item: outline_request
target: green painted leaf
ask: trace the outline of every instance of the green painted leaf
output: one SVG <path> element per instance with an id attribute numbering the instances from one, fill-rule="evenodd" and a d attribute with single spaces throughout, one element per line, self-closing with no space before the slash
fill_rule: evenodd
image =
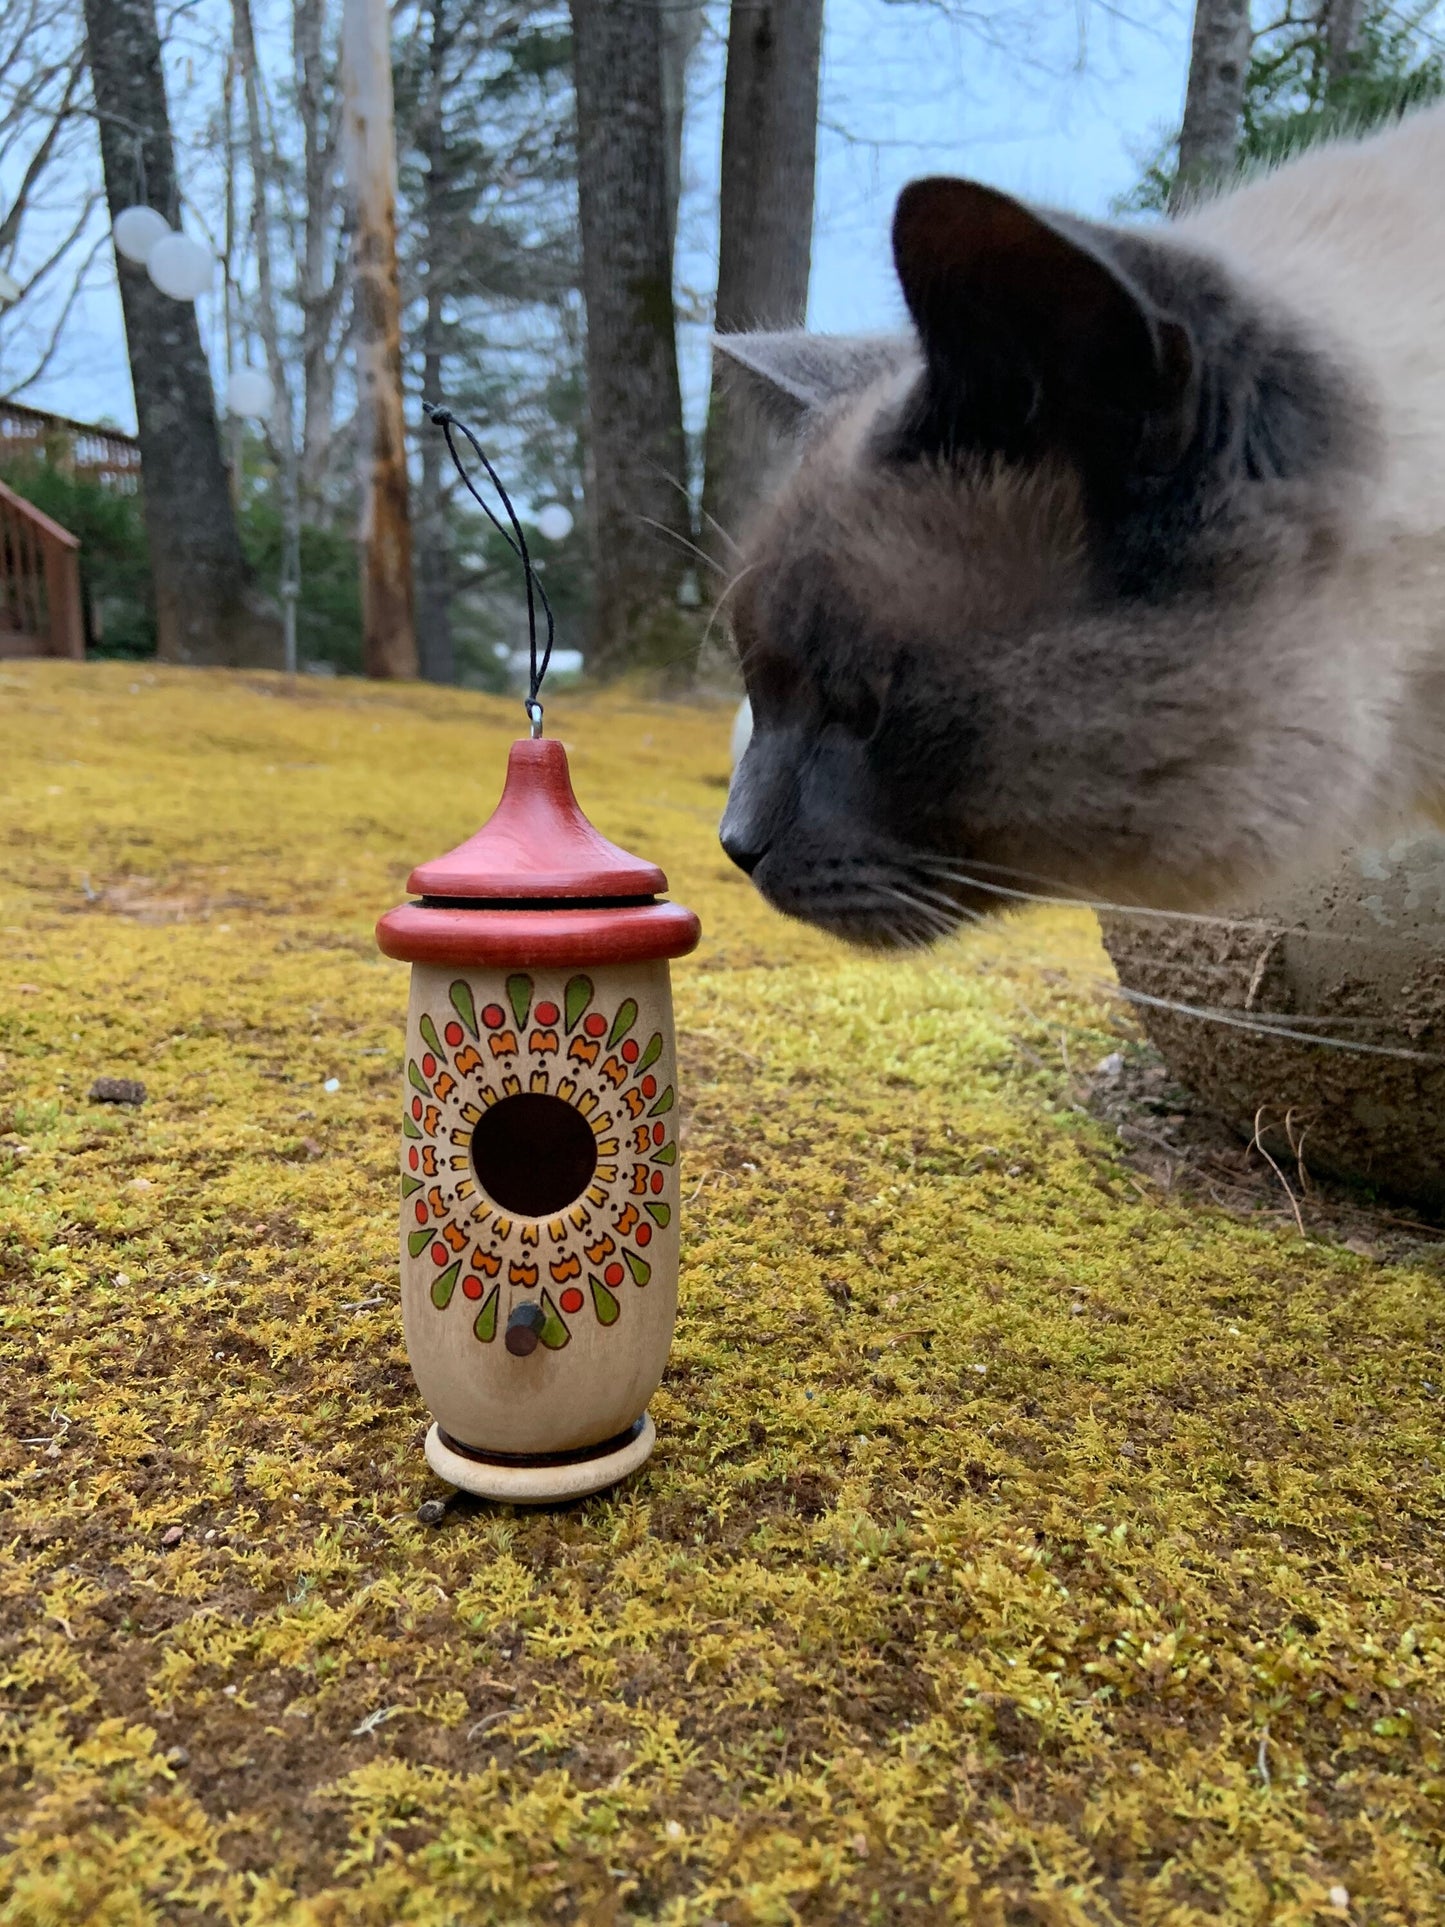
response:
<path id="1" fill-rule="evenodd" d="M 664 1145 L 652 1154 L 652 1161 L 657 1164 L 668 1165 L 675 1164 L 677 1157 L 677 1147 L 674 1141 Z"/>
<path id="2" fill-rule="evenodd" d="M 508 976 L 506 990 L 519 1029 L 525 1027 L 530 1011 L 534 987 L 532 978 L 523 972 Z"/>
<path id="3" fill-rule="evenodd" d="M 638 1005 L 634 999 L 627 998 L 619 1008 L 608 1036 L 607 1043 L 609 1049 L 614 1048 L 625 1037 L 635 1024 L 638 1016 Z"/>
<path id="4" fill-rule="evenodd" d="M 620 1305 L 618 1300 L 599 1278 L 589 1272 L 588 1277 L 595 1312 L 599 1322 L 604 1326 L 609 1326 L 615 1323 L 620 1315 Z"/>
<path id="5" fill-rule="evenodd" d="M 421 1180 L 404 1173 L 401 1180 L 401 1195 L 403 1199 L 409 1198 L 422 1188 Z"/>
<path id="6" fill-rule="evenodd" d="M 483 1343 L 490 1343 L 496 1334 L 499 1294 L 499 1285 L 493 1285 L 478 1313 L 473 1326 L 474 1336 Z"/>
<path id="7" fill-rule="evenodd" d="M 655 1063 L 662 1053 L 663 1047 L 662 1033 L 654 1033 L 634 1070 L 634 1075 L 640 1076 Z"/>
<path id="8" fill-rule="evenodd" d="M 410 1256 L 416 1259 L 431 1240 L 434 1234 L 431 1229 L 423 1227 L 412 1231 L 407 1237 L 407 1245 Z"/>
<path id="9" fill-rule="evenodd" d="M 544 1315 L 544 1323 L 539 1334 L 541 1344 L 551 1350 L 561 1349 L 570 1341 L 570 1331 L 557 1310 L 549 1293 L 544 1289 L 541 1295 L 541 1305 Z"/>
<path id="10" fill-rule="evenodd" d="M 446 1055 L 430 1015 L 422 1015 L 419 1026 L 422 1037 L 433 1054 L 444 1059 Z"/>
<path id="11" fill-rule="evenodd" d="M 422 1135 L 420 1128 L 407 1112 L 403 1112 L 403 1134 L 409 1139 L 420 1139 Z"/>
<path id="12" fill-rule="evenodd" d="M 479 1029 L 471 987 L 466 980 L 455 980 L 450 987 L 449 999 L 458 1016 L 474 1038 L 479 1037 Z"/>
<path id="13" fill-rule="evenodd" d="M 649 1215 L 661 1226 L 667 1226 L 671 1219 L 671 1208 L 668 1204 L 648 1202 L 645 1207 Z"/>
<path id="14" fill-rule="evenodd" d="M 651 1107 L 648 1114 L 652 1116 L 657 1116 L 671 1110 L 675 1101 L 675 1093 L 673 1087 L 669 1084 Z"/>
<path id="15" fill-rule="evenodd" d="M 570 979 L 566 986 L 564 994 L 564 1010 L 566 1031 L 570 1034 L 586 1011 L 592 1000 L 595 991 L 592 981 L 586 975 L 577 975 Z"/>
<path id="16" fill-rule="evenodd" d="M 449 1304 L 457 1283 L 461 1268 L 460 1259 L 452 1264 L 433 1281 L 431 1288 L 431 1299 L 437 1309 L 444 1310 Z"/>
<path id="17" fill-rule="evenodd" d="M 643 1287 L 649 1282 L 651 1275 L 651 1267 L 644 1260 L 629 1249 L 624 1249 L 623 1256 L 635 1284 Z"/>
<path id="18" fill-rule="evenodd" d="M 414 1060 L 408 1060 L 408 1077 L 411 1084 L 420 1092 L 428 1096 L 431 1095 L 430 1087 L 423 1077 L 419 1067 Z"/>

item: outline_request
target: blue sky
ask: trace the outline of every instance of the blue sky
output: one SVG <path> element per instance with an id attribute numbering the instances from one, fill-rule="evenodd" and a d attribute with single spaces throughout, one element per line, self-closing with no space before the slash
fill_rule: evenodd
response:
<path id="1" fill-rule="evenodd" d="M 1132 186 L 1160 133 L 1177 125 L 1182 109 L 1192 14 L 1190 0 L 1136 0 L 1126 21 L 1099 0 L 1040 0 L 1012 9 L 1005 0 L 976 0 L 972 11 L 995 18 L 1013 13 L 1016 24 L 999 28 L 1003 51 L 992 51 L 972 29 L 922 5 L 900 6 L 885 0 L 828 0 L 809 326 L 829 332 L 870 331 L 902 325 L 903 311 L 891 270 L 888 241 L 893 202 L 907 180 L 932 172 L 968 175 L 1030 198 L 1086 214 L 1107 215 L 1112 198 Z M 714 41 L 702 54 L 688 158 L 688 203 L 681 224 L 680 282 L 704 289 L 717 268 L 712 226 L 721 112 L 722 48 Z M 706 402 L 707 332 L 683 330 L 684 385 L 694 426 Z"/>
<path id="2" fill-rule="evenodd" d="M 923 0 L 828 0 L 810 326 L 835 332 L 896 326 L 902 313 L 889 265 L 887 240 L 893 201 L 907 179 L 931 172 L 960 173 L 1084 214 L 1106 214 L 1112 197 L 1131 185 L 1159 133 L 1179 119 L 1187 64 L 1191 0 L 971 0 L 979 16 L 1012 23 L 999 28 L 1001 51 Z M 105 281 L 84 301 L 56 370 L 25 399 L 83 419 L 109 418 L 134 426 L 118 302 L 107 268 Z M 715 276 L 715 201 L 722 95 L 724 8 L 717 3 L 698 67 L 685 166 L 687 188 L 680 226 L 679 283 L 705 297 Z M 706 328 L 695 324 L 680 331 L 688 415 L 696 427 L 705 406 L 708 357 Z M 183 124 L 187 106 L 181 73 L 171 71 L 172 108 Z M 219 301 L 213 296 L 200 304 L 203 332 L 219 326 Z M 0 349 L 0 375 L 26 358 Z"/>

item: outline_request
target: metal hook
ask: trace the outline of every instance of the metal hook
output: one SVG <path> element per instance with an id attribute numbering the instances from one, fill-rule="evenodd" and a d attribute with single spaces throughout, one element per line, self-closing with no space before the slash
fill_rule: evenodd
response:
<path id="1" fill-rule="evenodd" d="M 543 709 L 542 704 L 534 699 L 529 699 L 524 706 L 531 725 L 531 736 L 533 740 L 541 739 L 543 731 Z"/>

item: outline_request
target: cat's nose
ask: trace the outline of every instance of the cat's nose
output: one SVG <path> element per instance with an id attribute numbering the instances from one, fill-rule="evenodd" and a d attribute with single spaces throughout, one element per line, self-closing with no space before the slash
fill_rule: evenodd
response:
<path id="1" fill-rule="evenodd" d="M 753 847 L 751 841 L 725 828 L 720 832 L 720 840 L 725 853 L 746 875 L 751 876 L 766 852 L 766 847 Z"/>

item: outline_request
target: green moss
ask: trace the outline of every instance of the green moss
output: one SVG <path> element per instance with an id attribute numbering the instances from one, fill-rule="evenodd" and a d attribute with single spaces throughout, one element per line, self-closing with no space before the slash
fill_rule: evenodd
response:
<path id="1" fill-rule="evenodd" d="M 730 716 L 611 697 L 555 705 L 583 802 L 607 834 L 660 860 L 708 930 L 703 951 L 677 968 L 685 1252 L 681 1312 L 650 1467 L 628 1489 L 555 1514 L 455 1505 L 440 1528 L 419 1526 L 426 1417 L 407 1373 L 396 1292 L 396 1161 L 406 972 L 378 958 L 369 932 L 415 862 L 461 839 L 494 802 L 515 707 L 445 692 L 62 665 L 0 666 L 0 1394 L 0 1920 L 10 1927 L 92 1923 L 852 1922 L 1087 1923 L 1436 1923 L 1443 1914 L 1441 1280 L 1176 1202 L 1139 1185 L 1099 1126 L 1070 1107 L 1063 1059 L 1088 1064 L 1116 1041 L 1093 926 L 1065 912 L 988 927 L 920 962 L 863 961 L 769 914 L 715 846 Z M 146 1080 L 139 1112 L 89 1104 L 90 1081 L 107 1072 Z"/>

